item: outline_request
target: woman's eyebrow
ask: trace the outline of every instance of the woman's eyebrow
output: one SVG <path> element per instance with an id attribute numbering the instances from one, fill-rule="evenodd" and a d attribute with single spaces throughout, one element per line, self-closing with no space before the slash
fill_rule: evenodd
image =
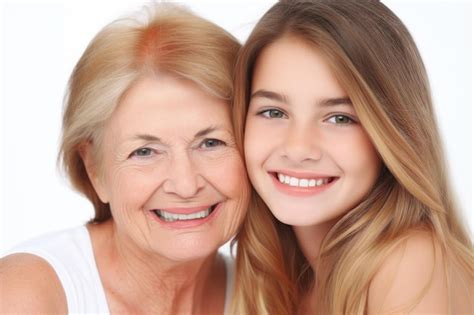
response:
<path id="1" fill-rule="evenodd" d="M 160 138 L 154 135 L 147 133 L 138 133 L 126 139 L 125 139 L 123 143 L 135 143 L 138 141 L 142 141 L 148 143 L 152 143 L 158 145 L 162 145 L 166 146 L 167 144 Z"/>
<path id="2" fill-rule="evenodd" d="M 196 133 L 194 137 L 195 139 L 198 138 L 203 137 L 215 131 L 228 131 L 221 125 L 217 125 L 215 126 L 211 126 L 201 130 Z"/>
<path id="3" fill-rule="evenodd" d="M 143 141 L 156 143 L 165 145 L 166 143 L 159 138 L 159 137 L 149 134 L 137 134 L 130 140 L 132 141 L 141 140 Z M 223 127 L 224 126 L 216 125 L 218 126 L 214 126 L 208 127 L 197 132 L 194 137 L 195 139 L 198 138 L 203 137 L 215 131 L 223 130 L 226 131 Z"/>
<path id="4" fill-rule="evenodd" d="M 134 140 L 143 140 L 148 142 L 152 142 L 163 143 L 160 138 L 153 135 L 147 134 L 137 134 L 131 139 Z"/>
<path id="5" fill-rule="evenodd" d="M 194 137 L 195 139 L 198 138 L 203 137 L 211 133 L 217 129 L 216 127 L 210 127 L 203 129 L 197 132 Z"/>

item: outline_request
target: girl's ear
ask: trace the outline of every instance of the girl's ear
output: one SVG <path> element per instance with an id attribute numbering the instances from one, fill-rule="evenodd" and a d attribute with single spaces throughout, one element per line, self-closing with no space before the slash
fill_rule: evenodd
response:
<path id="1" fill-rule="evenodd" d="M 80 145 L 79 152 L 84 164 L 87 173 L 90 181 L 92 185 L 98 196 L 103 203 L 109 203 L 109 198 L 106 187 L 105 182 L 101 174 L 100 170 L 100 166 L 96 159 L 94 155 L 94 150 L 93 145 L 91 141 L 88 141 Z"/>

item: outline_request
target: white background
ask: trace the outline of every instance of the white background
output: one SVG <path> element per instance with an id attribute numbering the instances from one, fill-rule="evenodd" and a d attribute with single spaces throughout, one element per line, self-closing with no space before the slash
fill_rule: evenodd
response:
<path id="1" fill-rule="evenodd" d="M 47 1 L 3 1 L 1 6 L 0 43 L 1 74 L 0 81 L 0 178 L 0 253 L 21 241 L 46 232 L 76 226 L 84 223 L 93 216 L 93 209 L 89 202 L 70 188 L 65 177 L 57 171 L 56 162 L 59 138 L 63 97 L 68 78 L 75 64 L 94 35 L 106 24 L 139 8 L 148 2 L 127 0 L 105 1 L 77 0 Z M 465 218 L 473 231 L 472 194 L 472 8 L 470 1 L 419 1 L 384 1 L 405 23 L 417 42 L 429 74 L 439 123 L 446 149 L 453 185 Z M 197 13 L 217 23 L 244 41 L 258 19 L 275 1 L 196 1 L 183 1 Z"/>

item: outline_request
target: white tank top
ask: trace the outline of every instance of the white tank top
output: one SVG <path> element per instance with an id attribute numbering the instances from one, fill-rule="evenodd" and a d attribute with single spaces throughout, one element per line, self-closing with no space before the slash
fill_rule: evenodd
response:
<path id="1" fill-rule="evenodd" d="M 96 264 L 89 232 L 85 226 L 81 226 L 75 228 L 47 234 L 21 244 L 6 253 L 6 255 L 17 253 L 28 253 L 41 257 L 50 264 L 56 273 L 60 281 L 65 292 L 69 314 L 109 314 L 109 311 L 104 290 L 101 282 Z M 228 304 L 230 303 L 234 269 L 233 260 L 228 256 L 224 255 L 226 266 L 226 282 L 225 309 L 224 314 L 227 314 L 228 308 Z"/>

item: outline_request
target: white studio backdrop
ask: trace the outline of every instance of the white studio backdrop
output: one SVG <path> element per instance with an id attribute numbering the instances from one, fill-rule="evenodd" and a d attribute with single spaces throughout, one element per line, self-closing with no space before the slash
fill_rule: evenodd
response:
<path id="1" fill-rule="evenodd" d="M 147 1 L 106 0 L 98 1 L 87 0 L 5 1 L 1 4 L 0 43 L 1 72 L 0 83 L 0 177 L 0 254 L 17 243 L 47 232 L 84 224 L 93 214 L 93 208 L 86 199 L 71 189 L 66 179 L 56 168 L 56 162 L 59 140 L 63 97 L 69 75 L 91 39 L 105 25 L 119 17 L 141 8 Z M 430 79 L 437 115 L 447 154 L 453 186 L 464 216 L 473 232 L 474 228 L 474 215 L 472 209 L 472 55 L 472 4 L 467 1 L 388 1 L 383 1 L 403 20 L 415 39 L 423 57 Z M 276 1 L 180 1 L 202 16 L 222 26 L 244 42 L 259 17 Z"/>

